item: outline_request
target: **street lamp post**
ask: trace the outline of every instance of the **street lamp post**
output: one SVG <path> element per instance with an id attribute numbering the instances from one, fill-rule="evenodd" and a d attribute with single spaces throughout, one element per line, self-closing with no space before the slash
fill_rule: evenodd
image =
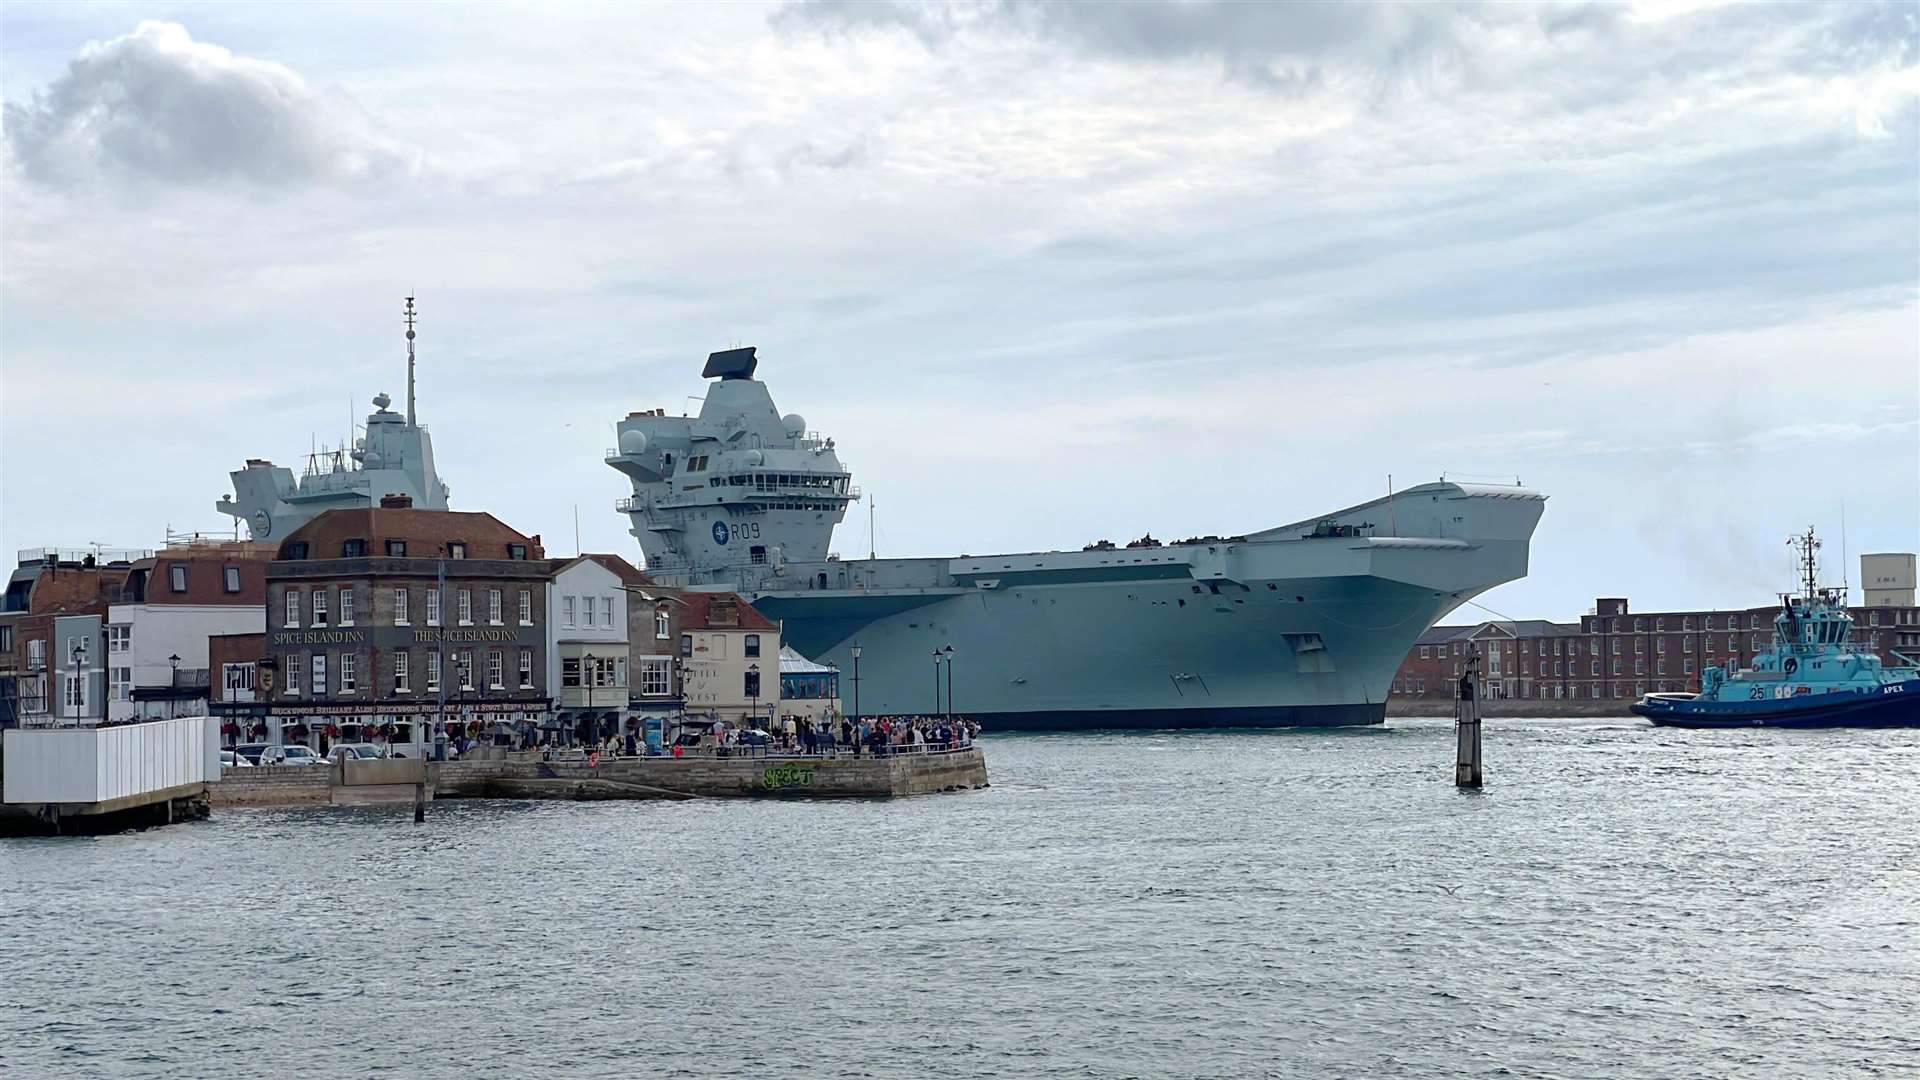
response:
<path id="1" fill-rule="evenodd" d="M 861 646 L 856 642 L 851 648 L 850 652 L 853 666 L 852 682 L 853 690 L 853 721 L 857 724 L 860 717 L 859 690 L 860 677 L 859 672 L 859 663 L 862 651 Z"/>
<path id="2" fill-rule="evenodd" d="M 949 642 L 941 651 L 947 666 L 947 690 L 946 707 L 942 717 L 950 717 L 952 712 L 953 680 L 952 664 L 955 650 Z"/>
<path id="3" fill-rule="evenodd" d="M 932 652 L 934 675 L 934 713 L 940 712 L 942 705 L 941 674 L 941 666 L 944 658 L 941 650 L 937 648 Z"/>
<path id="4" fill-rule="evenodd" d="M 760 690 L 759 668 L 757 664 L 750 664 L 748 671 L 747 686 L 752 704 L 750 714 L 753 721 L 757 722 L 758 716 L 758 708 L 757 701 Z"/>

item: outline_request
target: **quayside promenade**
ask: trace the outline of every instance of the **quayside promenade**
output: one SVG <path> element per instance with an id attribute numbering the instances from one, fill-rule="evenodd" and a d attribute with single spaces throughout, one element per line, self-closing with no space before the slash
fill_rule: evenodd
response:
<path id="1" fill-rule="evenodd" d="M 989 787 L 984 753 L 975 745 L 960 748 L 874 755 L 737 754 L 601 758 L 584 754 L 543 761 L 537 752 L 506 753 L 491 759 L 439 762 L 404 759 L 345 760 L 328 767 L 271 766 L 228 771 L 208 788 L 212 806 L 348 805 L 414 801 L 416 785 L 425 782 L 427 799 L 512 799 L 623 800 L 713 798 L 892 798 Z"/>

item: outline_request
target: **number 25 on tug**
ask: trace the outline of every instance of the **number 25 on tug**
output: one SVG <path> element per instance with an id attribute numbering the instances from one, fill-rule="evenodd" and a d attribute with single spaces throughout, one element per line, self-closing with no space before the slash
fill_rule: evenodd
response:
<path id="1" fill-rule="evenodd" d="M 1920 664 L 1896 652 L 1903 665 L 1888 666 L 1876 655 L 1857 647 L 1851 637 L 1853 623 L 1843 591 L 1819 588 L 1816 581 L 1818 540 L 1811 529 L 1789 541 L 1799 550 L 1803 595 L 1783 595 L 1772 647 L 1756 655 L 1752 667 L 1730 673 L 1716 666 L 1704 670 L 1699 694 L 1659 693 L 1647 695 L 1630 708 L 1658 725 L 1703 728 L 1740 727 L 1920 727 Z"/>

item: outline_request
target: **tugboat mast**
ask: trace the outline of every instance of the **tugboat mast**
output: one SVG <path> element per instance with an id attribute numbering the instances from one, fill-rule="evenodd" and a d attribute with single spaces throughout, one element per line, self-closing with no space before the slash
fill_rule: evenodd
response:
<path id="1" fill-rule="evenodd" d="M 1795 547 L 1800 551 L 1799 566 L 1804 586 L 1804 596 L 1810 604 L 1815 599 L 1817 588 L 1817 561 L 1816 552 L 1822 546 L 1811 525 L 1804 535 L 1797 535 L 1789 539 L 1788 544 Z"/>

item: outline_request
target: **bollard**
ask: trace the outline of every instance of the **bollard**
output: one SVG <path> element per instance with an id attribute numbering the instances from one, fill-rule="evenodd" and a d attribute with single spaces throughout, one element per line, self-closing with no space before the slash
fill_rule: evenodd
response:
<path id="1" fill-rule="evenodd" d="M 1478 670 L 1479 657 L 1476 649 L 1468 655 L 1465 671 L 1459 680 L 1456 704 L 1456 787 L 1478 789 L 1483 783 L 1483 765 Z"/>

